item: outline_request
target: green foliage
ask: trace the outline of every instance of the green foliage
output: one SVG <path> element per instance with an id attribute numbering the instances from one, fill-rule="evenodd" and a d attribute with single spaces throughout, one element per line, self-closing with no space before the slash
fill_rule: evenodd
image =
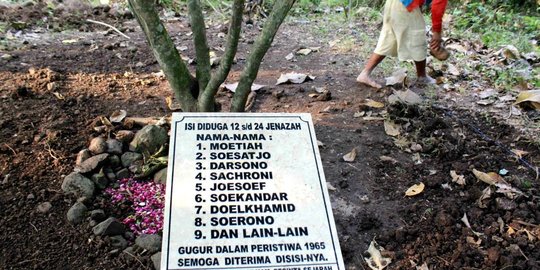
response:
<path id="1" fill-rule="evenodd" d="M 540 19 L 537 14 L 527 15 L 516 12 L 514 8 L 506 4 L 501 5 L 496 8 L 484 3 L 478 2 L 471 2 L 464 5 L 460 8 L 456 8 L 453 13 L 454 19 L 454 27 L 462 34 L 473 33 L 480 34 L 482 41 L 489 47 L 496 48 L 497 46 L 511 44 L 515 46 L 522 52 L 528 52 L 538 50 L 537 46 L 532 44 L 531 40 L 536 39 L 540 30 Z"/>
<path id="2" fill-rule="evenodd" d="M 522 180 L 521 183 L 521 187 L 526 190 L 533 188 L 531 187 L 533 186 L 531 181 L 527 180 Z"/>
<path id="3" fill-rule="evenodd" d="M 0 22 L 0 33 L 4 33 L 6 32 L 8 28 L 8 24 L 5 22 Z"/>

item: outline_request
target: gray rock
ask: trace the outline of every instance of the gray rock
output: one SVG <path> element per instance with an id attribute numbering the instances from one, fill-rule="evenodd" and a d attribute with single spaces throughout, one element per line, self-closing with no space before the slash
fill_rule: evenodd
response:
<path id="1" fill-rule="evenodd" d="M 113 139 L 108 139 L 107 141 L 106 139 L 107 152 L 112 154 L 121 155 L 123 152 L 123 144 L 119 140 Z"/>
<path id="2" fill-rule="evenodd" d="M 127 248 L 128 247 L 128 243 L 126 239 L 120 235 L 118 235 L 110 237 L 112 247 L 115 248 L 123 250 Z"/>
<path id="3" fill-rule="evenodd" d="M 5 60 L 9 61 L 13 59 L 13 56 L 9 54 L 2 54 L 2 56 L 0 58 L 4 59 Z"/>
<path id="4" fill-rule="evenodd" d="M 70 223 L 74 224 L 78 224 L 82 222 L 83 221 L 88 210 L 86 206 L 83 203 L 77 202 L 68 210 L 67 214 L 67 218 Z"/>
<path id="5" fill-rule="evenodd" d="M 42 214 L 49 212 L 52 207 L 52 204 L 49 202 L 43 202 L 38 205 L 36 209 L 38 213 L 44 213 Z"/>
<path id="6" fill-rule="evenodd" d="M 92 199 L 91 197 L 82 196 L 82 197 L 77 198 L 77 202 L 78 202 L 82 203 L 87 204 L 91 203 Z"/>
<path id="7" fill-rule="evenodd" d="M 125 232 L 125 228 L 124 225 L 112 217 L 111 217 L 93 227 L 93 232 L 95 235 L 102 236 L 108 236 L 121 235 Z"/>
<path id="8" fill-rule="evenodd" d="M 89 179 L 85 177 L 80 173 L 74 172 L 65 177 L 61 187 L 64 192 L 68 194 L 74 194 L 80 197 L 92 197 L 94 193 L 95 188 L 95 184 Z"/>
<path id="9" fill-rule="evenodd" d="M 133 139 L 135 134 L 132 131 L 128 130 L 121 130 L 116 133 L 116 139 L 124 143 L 125 143 L 129 144 L 132 140 Z"/>
<path id="10" fill-rule="evenodd" d="M 130 172 L 131 172 L 136 175 L 139 175 L 143 173 L 143 167 L 144 163 L 143 160 L 137 160 L 139 161 L 134 161 L 129 167 Z"/>
<path id="11" fill-rule="evenodd" d="M 134 233 L 130 231 L 126 231 L 124 234 L 125 239 L 127 239 L 131 241 L 133 241 L 135 239 L 135 235 Z"/>
<path id="12" fill-rule="evenodd" d="M 154 253 L 160 250 L 161 248 L 162 241 L 162 237 L 156 234 L 148 235 L 150 234 L 142 234 L 136 238 L 135 243 L 138 246 L 146 250 L 150 253 Z"/>
<path id="13" fill-rule="evenodd" d="M 130 150 L 139 152 L 145 155 L 151 155 L 156 153 L 160 148 L 164 146 L 168 143 L 169 139 L 168 135 L 166 130 L 158 126 L 154 125 L 147 125 L 136 133 L 134 138 L 130 144 Z"/>
<path id="14" fill-rule="evenodd" d="M 100 209 L 98 209 L 91 211 L 90 214 L 91 219 L 96 221 L 98 222 L 102 222 L 106 217 L 104 210 Z"/>
<path id="15" fill-rule="evenodd" d="M 109 182 L 109 181 L 103 172 L 104 171 L 100 171 L 100 172 L 93 175 L 92 176 L 92 180 L 99 189 L 105 189 L 107 186 Z"/>
<path id="16" fill-rule="evenodd" d="M 126 167 L 124 168 L 129 168 L 132 164 L 133 162 L 138 160 L 142 160 L 143 156 L 141 154 L 133 152 L 125 152 L 121 157 L 122 166 Z"/>
<path id="17" fill-rule="evenodd" d="M 116 175 L 112 169 L 108 167 L 102 168 L 105 175 L 109 181 L 110 182 L 116 182 L 117 178 Z"/>
<path id="18" fill-rule="evenodd" d="M 129 178 L 130 174 L 129 170 L 125 168 L 121 170 L 120 169 L 117 173 L 116 171 L 116 175 L 117 179 L 122 179 Z"/>
<path id="19" fill-rule="evenodd" d="M 154 182 L 157 183 L 164 184 L 165 186 L 167 179 L 167 167 L 166 167 L 157 172 L 154 176 Z"/>
<path id="20" fill-rule="evenodd" d="M 120 157 L 119 157 L 116 155 L 113 155 L 109 156 L 109 164 L 111 168 L 120 168 L 122 166 L 121 163 Z"/>
<path id="21" fill-rule="evenodd" d="M 77 155 L 76 162 L 76 166 L 80 166 L 80 164 L 92 156 L 91 151 L 88 149 L 84 149 L 80 151 L 79 152 Z"/>
<path id="22" fill-rule="evenodd" d="M 31 1 L 26 1 L 21 4 L 21 6 L 26 7 L 31 7 L 36 5 L 36 3 L 35 2 L 30 0 Z"/>
<path id="23" fill-rule="evenodd" d="M 83 162 L 78 166 L 75 167 L 74 171 L 77 172 L 82 173 L 86 173 L 91 172 L 97 169 L 105 162 L 109 155 L 109 154 L 105 153 L 103 154 L 96 155 L 88 159 Z"/>
<path id="24" fill-rule="evenodd" d="M 94 154 L 101 154 L 106 152 L 107 150 L 107 144 L 105 139 L 101 137 L 97 137 L 93 139 L 92 139 L 89 146 L 89 150 Z"/>
<path id="25" fill-rule="evenodd" d="M 161 262 L 161 252 L 158 252 L 151 256 L 151 260 L 154 266 L 154 269 L 156 270 L 160 270 Z"/>
<path id="26" fill-rule="evenodd" d="M 93 227 L 97 225 L 98 223 L 98 222 L 94 220 L 90 220 L 88 224 L 89 224 L 90 227 Z"/>

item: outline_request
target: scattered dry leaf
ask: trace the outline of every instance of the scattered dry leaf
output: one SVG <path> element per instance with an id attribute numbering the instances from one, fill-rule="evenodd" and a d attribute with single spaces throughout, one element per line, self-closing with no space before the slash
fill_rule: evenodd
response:
<path id="1" fill-rule="evenodd" d="M 507 45 L 502 49 L 502 53 L 506 60 L 507 59 L 512 59 L 514 60 L 520 58 L 520 54 L 518 50 L 515 46 L 511 45 Z"/>
<path id="2" fill-rule="evenodd" d="M 165 102 L 166 100 L 167 107 L 172 111 L 177 111 L 181 110 L 181 106 L 180 102 L 179 102 L 175 100 L 171 97 L 166 97 Z"/>
<path id="3" fill-rule="evenodd" d="M 300 84 L 305 82 L 308 81 L 313 80 L 317 77 L 299 73 L 292 72 L 285 74 L 281 74 L 279 79 L 277 80 L 276 85 L 288 83 L 296 84 Z"/>
<path id="4" fill-rule="evenodd" d="M 115 123 L 119 123 L 127 116 L 127 112 L 124 110 L 116 110 L 118 111 L 114 111 L 109 118 L 111 122 Z"/>
<path id="5" fill-rule="evenodd" d="M 367 116 L 362 118 L 362 119 L 366 121 L 381 121 L 386 120 L 382 117 Z"/>
<path id="6" fill-rule="evenodd" d="M 294 59 L 294 54 L 293 53 L 289 53 L 285 58 L 286 60 L 290 61 Z"/>
<path id="7" fill-rule="evenodd" d="M 336 189 L 334 186 L 327 182 L 327 189 L 331 191 L 335 191 Z"/>
<path id="8" fill-rule="evenodd" d="M 362 112 L 355 112 L 353 116 L 355 118 L 363 117 L 366 113 L 365 111 L 360 111 Z"/>
<path id="9" fill-rule="evenodd" d="M 405 191 L 405 196 L 414 196 L 419 194 L 423 192 L 425 187 L 425 185 L 421 182 L 418 184 L 416 184 L 408 188 L 406 192 Z"/>
<path id="10" fill-rule="evenodd" d="M 451 186 L 447 183 L 443 183 L 445 184 L 441 184 L 441 186 L 443 189 L 450 190 L 450 191 L 453 190 Z"/>
<path id="11" fill-rule="evenodd" d="M 400 135 L 400 126 L 394 122 L 389 120 L 385 120 L 384 123 L 384 128 L 387 135 L 395 137 L 399 135 Z"/>
<path id="12" fill-rule="evenodd" d="M 482 241 L 479 237 L 476 241 L 475 238 L 471 236 L 467 236 L 466 239 L 467 243 L 472 244 L 476 246 L 480 246 L 480 245 Z"/>
<path id="13" fill-rule="evenodd" d="M 380 251 L 384 251 L 384 249 L 377 244 L 375 240 L 373 240 L 370 244 L 367 251 L 370 255 L 370 257 L 368 258 L 364 258 L 368 266 L 369 267 L 373 270 L 381 270 L 388 266 L 391 262 L 391 258 L 383 257 Z"/>
<path id="14" fill-rule="evenodd" d="M 480 197 L 477 202 L 479 207 L 482 208 L 487 208 L 488 206 L 486 201 L 485 203 L 485 201 L 490 199 L 492 194 L 492 190 L 491 186 L 487 186 L 482 192 L 482 194 Z"/>
<path id="15" fill-rule="evenodd" d="M 104 125 L 108 127 L 113 127 L 113 125 L 109 120 L 107 117 L 101 116 L 100 115 L 100 120 L 102 123 Z"/>
<path id="16" fill-rule="evenodd" d="M 234 82 L 236 83 L 227 84 L 223 84 L 223 87 L 228 90 L 234 93 L 235 92 L 237 87 L 238 87 L 238 82 Z M 266 87 L 266 85 L 262 85 L 253 83 L 251 87 L 251 91 L 257 91 L 265 87 Z"/>
<path id="17" fill-rule="evenodd" d="M 357 155 L 357 151 L 356 148 L 353 148 L 350 152 L 343 156 L 343 160 L 346 162 L 354 162 L 355 159 Z"/>
<path id="18" fill-rule="evenodd" d="M 522 232 L 520 233 L 525 232 L 527 235 L 527 237 L 530 242 L 534 242 L 532 241 L 536 240 L 536 238 L 529 230 L 525 229 L 522 229 L 518 232 Z"/>
<path id="19" fill-rule="evenodd" d="M 62 43 L 65 44 L 72 44 L 77 42 L 79 40 L 75 39 L 69 39 L 65 40 L 62 40 Z"/>
<path id="20" fill-rule="evenodd" d="M 408 89 L 404 91 L 396 91 L 391 95 L 388 97 L 388 101 L 390 104 L 394 104 L 398 102 L 404 103 L 410 105 L 414 105 L 419 104 L 424 100 L 419 95 L 412 91 Z"/>
<path id="21" fill-rule="evenodd" d="M 508 184 L 504 183 L 498 183 L 500 184 L 496 184 L 497 189 L 496 192 L 504 194 L 507 198 L 511 199 L 515 199 L 518 195 L 523 195 L 523 192 L 513 187 Z"/>
<path id="22" fill-rule="evenodd" d="M 540 90 L 532 90 L 528 91 L 524 91 L 520 92 L 514 104 L 519 104 L 526 107 L 533 108 L 537 110 L 540 110 Z"/>
<path id="23" fill-rule="evenodd" d="M 305 49 L 301 49 L 296 52 L 296 54 L 303 55 L 308 55 L 313 52 L 310 48 L 303 48 Z"/>
<path id="24" fill-rule="evenodd" d="M 388 86 L 390 86 L 398 84 L 404 84 L 405 80 L 407 76 L 407 71 L 404 67 L 393 72 L 391 76 L 385 78 L 387 87 Z"/>
<path id="25" fill-rule="evenodd" d="M 452 64 L 448 63 L 447 66 L 447 72 L 451 75 L 455 76 L 459 76 L 460 74 L 460 72 L 456 66 Z"/>
<path id="26" fill-rule="evenodd" d="M 425 262 L 420 266 L 416 266 L 416 270 L 429 270 L 429 268 L 426 262 Z"/>
<path id="27" fill-rule="evenodd" d="M 466 213 L 465 213 L 461 220 L 467 227 L 468 228 L 477 236 L 480 236 L 484 234 L 477 232 L 473 230 L 470 224 L 467 216 Z"/>
<path id="28" fill-rule="evenodd" d="M 523 156 L 525 156 L 529 154 L 529 152 L 521 150 L 516 149 L 512 149 L 512 152 L 518 156 L 519 158 L 523 158 Z"/>
<path id="29" fill-rule="evenodd" d="M 52 93 L 57 99 L 61 100 L 65 100 L 65 97 L 61 94 L 58 92 L 54 92 Z"/>
<path id="30" fill-rule="evenodd" d="M 508 225 L 508 227 L 507 234 L 510 235 L 514 234 L 517 232 L 512 227 Z"/>
<path id="31" fill-rule="evenodd" d="M 380 156 L 380 160 L 385 162 L 389 162 L 393 164 L 395 164 L 399 162 L 395 159 L 391 157 L 386 156 L 382 155 L 384 156 Z"/>
<path id="32" fill-rule="evenodd" d="M 459 185 L 463 186 L 467 183 L 466 182 L 464 175 L 458 175 L 455 170 L 451 170 L 450 173 L 450 174 L 452 178 L 452 182 L 457 183 Z"/>
<path id="33" fill-rule="evenodd" d="M 375 101 L 370 99 L 366 99 L 366 102 L 364 104 L 369 107 L 374 108 L 384 108 L 384 104 L 380 102 Z"/>
<path id="34" fill-rule="evenodd" d="M 473 173 L 477 179 L 482 181 L 490 185 L 495 185 L 500 184 L 502 183 L 507 184 L 505 180 L 498 174 L 494 172 L 485 173 L 477 170 L 475 169 L 473 169 Z"/>

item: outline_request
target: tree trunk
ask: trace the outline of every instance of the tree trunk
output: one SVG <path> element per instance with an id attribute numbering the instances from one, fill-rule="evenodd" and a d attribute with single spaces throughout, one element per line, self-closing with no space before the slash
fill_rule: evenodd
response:
<path id="1" fill-rule="evenodd" d="M 297 0 L 277 0 L 259 37 L 255 43 L 254 48 L 248 59 L 248 60 L 240 78 L 239 83 L 232 101 L 231 111 L 236 112 L 243 112 L 245 109 L 245 105 L 253 83 L 256 77 L 264 56 L 270 47 L 277 32 L 280 26 L 295 2 Z"/>
<path id="2" fill-rule="evenodd" d="M 214 105 L 215 99 L 215 95 L 219 87 L 225 80 L 232 66 L 233 61 L 237 51 L 239 38 L 240 36 L 245 0 L 235 0 L 233 4 L 233 9 L 226 47 L 225 45 L 226 50 L 221 59 L 219 68 L 212 76 L 204 91 L 199 95 L 198 106 L 198 111 L 215 111 Z"/>
<path id="3" fill-rule="evenodd" d="M 156 10 L 154 1 L 142 0 L 128 0 L 129 5 L 146 36 L 148 42 L 176 97 L 179 100 L 184 111 L 196 111 L 196 101 L 189 89 L 196 84 L 183 60 L 181 58 L 159 17 Z"/>
<path id="4" fill-rule="evenodd" d="M 191 28 L 193 32 L 193 36 L 196 54 L 196 60 L 197 64 L 196 69 L 196 77 L 198 81 L 199 89 L 199 99 L 210 80 L 211 70 L 209 53 L 209 49 L 207 43 L 205 24 L 204 18 L 199 0 L 188 0 L 188 6 L 190 18 Z"/>

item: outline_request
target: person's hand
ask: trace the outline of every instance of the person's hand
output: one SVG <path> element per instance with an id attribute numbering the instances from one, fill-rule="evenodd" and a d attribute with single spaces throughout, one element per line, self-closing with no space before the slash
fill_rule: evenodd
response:
<path id="1" fill-rule="evenodd" d="M 433 51 L 437 51 L 441 48 L 442 40 L 442 36 L 440 32 L 433 32 L 431 40 L 429 46 L 430 44 L 430 49 Z"/>

